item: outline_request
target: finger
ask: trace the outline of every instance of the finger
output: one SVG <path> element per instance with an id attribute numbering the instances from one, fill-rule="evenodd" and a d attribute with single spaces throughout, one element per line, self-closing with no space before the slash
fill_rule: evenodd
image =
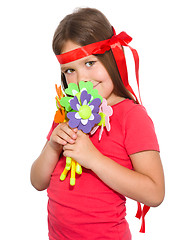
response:
<path id="1" fill-rule="evenodd" d="M 57 126 L 59 127 L 56 127 L 55 132 L 57 135 L 66 141 L 70 143 L 74 143 L 75 142 L 71 140 L 71 139 L 75 140 L 77 137 L 77 136 L 68 125 L 67 121 L 66 123 L 62 123 Z"/>
<path id="2" fill-rule="evenodd" d="M 67 150 L 63 151 L 63 156 L 68 157 L 69 157 L 73 158 L 73 154 L 71 153 L 74 153 L 70 150 Z"/>
<path id="3" fill-rule="evenodd" d="M 72 130 L 74 129 L 72 129 L 67 125 L 69 124 L 64 124 L 66 125 L 62 125 L 61 128 L 62 130 L 72 138 L 75 140 L 77 137 L 76 133 Z"/>
<path id="4" fill-rule="evenodd" d="M 59 131 L 55 134 L 62 140 L 67 142 L 65 143 L 69 142 L 67 143 L 73 143 L 76 141 L 70 137 L 65 131 L 60 130 L 61 131 Z"/>
<path id="5" fill-rule="evenodd" d="M 76 134 L 78 132 L 78 128 L 74 128 L 72 129 Z"/>
<path id="6" fill-rule="evenodd" d="M 74 145 L 70 144 L 66 144 L 63 148 L 64 151 L 69 150 L 73 150 L 74 149 Z"/>
<path id="7" fill-rule="evenodd" d="M 68 127 L 73 131 L 76 133 L 78 132 L 78 128 L 72 128 L 69 126 L 69 122 L 66 122 Z"/>
<path id="8" fill-rule="evenodd" d="M 85 133 L 83 133 L 82 130 L 78 130 L 77 132 L 77 136 L 81 136 Z"/>
<path id="9" fill-rule="evenodd" d="M 66 141 L 55 134 L 54 133 L 50 139 L 51 140 L 56 143 L 62 145 L 68 144 L 67 143 Z"/>

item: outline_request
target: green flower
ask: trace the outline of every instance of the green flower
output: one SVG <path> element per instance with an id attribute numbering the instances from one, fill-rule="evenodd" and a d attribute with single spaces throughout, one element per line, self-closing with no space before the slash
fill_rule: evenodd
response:
<path id="1" fill-rule="evenodd" d="M 70 101 L 74 96 L 78 96 L 77 97 L 80 103 L 80 96 L 82 91 L 85 90 L 86 90 L 89 95 L 90 93 L 92 97 L 89 103 L 93 100 L 93 99 L 98 98 L 101 100 L 102 103 L 102 97 L 98 94 L 98 90 L 97 89 L 93 89 L 93 85 L 92 82 L 88 82 L 80 81 L 79 83 L 79 87 L 74 83 L 70 83 L 65 91 L 65 92 L 68 96 L 62 98 L 60 101 L 61 106 L 65 107 L 66 111 L 68 112 L 72 110 L 71 106 L 70 105 Z"/>

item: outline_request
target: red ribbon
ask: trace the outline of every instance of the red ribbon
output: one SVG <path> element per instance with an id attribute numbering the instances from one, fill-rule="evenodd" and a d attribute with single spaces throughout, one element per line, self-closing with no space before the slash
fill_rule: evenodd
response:
<path id="1" fill-rule="evenodd" d="M 136 99 L 137 102 L 139 102 L 136 95 L 130 85 L 128 80 L 128 76 L 126 62 L 125 56 L 122 47 L 123 46 L 129 47 L 133 55 L 135 64 L 135 70 L 138 89 L 140 101 L 141 102 L 139 86 L 139 57 L 137 51 L 128 45 L 132 40 L 132 38 L 125 32 L 121 32 L 120 34 L 116 35 L 114 28 L 113 29 L 114 35 L 109 39 L 102 41 L 93 43 L 73 50 L 56 56 L 60 64 L 63 64 L 71 62 L 82 58 L 91 55 L 99 54 L 103 54 L 111 49 L 113 53 L 119 72 L 124 85 L 128 91 L 129 91 L 133 94 Z"/>
<path id="2" fill-rule="evenodd" d="M 142 211 L 141 205 L 138 201 L 137 203 L 138 205 L 138 209 L 135 217 L 139 219 L 143 218 L 142 219 L 142 222 L 140 230 L 141 233 L 145 233 L 145 217 L 150 208 L 149 206 L 145 205 L 144 204 L 143 209 Z"/>

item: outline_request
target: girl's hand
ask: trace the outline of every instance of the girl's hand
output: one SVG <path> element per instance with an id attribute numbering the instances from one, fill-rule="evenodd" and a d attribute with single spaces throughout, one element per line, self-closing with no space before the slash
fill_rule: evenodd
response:
<path id="1" fill-rule="evenodd" d="M 101 154 L 93 144 L 89 138 L 89 136 L 84 133 L 80 130 L 78 130 L 77 135 L 77 137 L 74 143 L 73 144 L 67 143 L 69 144 L 64 145 L 63 150 L 64 150 L 63 155 L 67 157 L 70 157 L 77 161 L 80 165 L 88 169 L 92 169 L 95 163 L 96 163 L 96 159 L 98 155 L 102 155 Z"/>
<path id="2" fill-rule="evenodd" d="M 73 129 L 70 128 L 67 122 L 63 123 L 60 123 L 54 130 L 50 138 L 50 139 L 49 143 L 52 148 L 57 151 L 61 150 L 62 146 L 66 145 L 67 143 L 74 144 L 77 137 L 77 134 L 76 134 L 78 130 L 77 128 Z"/>

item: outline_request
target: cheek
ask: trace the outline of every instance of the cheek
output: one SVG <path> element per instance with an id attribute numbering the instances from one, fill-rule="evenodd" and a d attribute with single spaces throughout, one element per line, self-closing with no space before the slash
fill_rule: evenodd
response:
<path id="1" fill-rule="evenodd" d="M 112 82 L 112 81 L 107 71 L 104 66 L 100 63 L 100 64 L 96 70 L 95 72 L 97 79 L 101 82 L 106 84 L 107 82 L 109 85 L 113 85 Z"/>
<path id="2" fill-rule="evenodd" d="M 99 84 L 97 90 L 98 88 L 98 93 L 103 97 L 107 99 L 111 94 L 113 92 L 114 86 L 112 82 L 113 81 L 109 79 L 111 78 L 105 78 L 107 79 L 103 79 L 103 81 Z"/>
<path id="3" fill-rule="evenodd" d="M 112 81 L 109 80 L 105 82 L 104 88 L 104 92 L 105 98 L 109 97 L 109 95 L 113 92 L 114 88 Z"/>
<path id="4" fill-rule="evenodd" d="M 105 69 L 101 68 L 99 68 L 95 70 L 94 75 L 97 79 L 103 82 L 103 80 L 104 82 L 106 77 L 107 79 L 107 71 L 106 73 Z"/>
<path id="5" fill-rule="evenodd" d="M 106 90 L 110 91 L 113 91 L 114 87 L 112 80 L 110 77 L 110 76 L 106 70 L 104 71 L 100 73 L 99 73 L 102 85 L 102 86 L 106 88 L 105 90 L 108 91 Z"/>
<path id="6" fill-rule="evenodd" d="M 76 77 L 75 78 L 75 73 L 71 74 L 66 74 L 65 76 L 67 83 L 67 84 L 72 83 L 73 83 L 77 84 Z"/>

